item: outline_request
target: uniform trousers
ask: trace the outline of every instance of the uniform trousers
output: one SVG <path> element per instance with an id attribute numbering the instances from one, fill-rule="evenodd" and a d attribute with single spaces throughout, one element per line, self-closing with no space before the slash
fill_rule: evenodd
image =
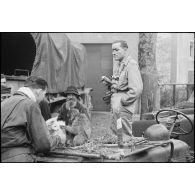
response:
<path id="1" fill-rule="evenodd" d="M 133 114 L 131 110 L 130 112 L 131 106 L 123 106 L 121 103 L 121 98 L 125 96 L 123 95 L 126 95 L 126 93 L 120 92 L 118 93 L 114 93 L 111 98 L 111 121 L 110 128 L 114 134 L 117 134 L 117 119 L 121 117 L 122 127 L 123 133 L 127 135 L 132 137 L 132 122 Z"/>

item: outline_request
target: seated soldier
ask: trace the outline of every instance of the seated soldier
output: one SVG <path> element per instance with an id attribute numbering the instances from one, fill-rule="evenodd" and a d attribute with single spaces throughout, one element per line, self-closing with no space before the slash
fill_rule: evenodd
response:
<path id="1" fill-rule="evenodd" d="M 1 102 L 8 97 L 12 96 L 11 95 L 11 87 L 7 86 L 6 82 L 6 78 L 4 74 L 1 74 Z"/>
<path id="2" fill-rule="evenodd" d="M 48 86 L 46 81 L 39 77 L 34 76 L 30 76 L 24 83 L 24 87 L 19 88 L 12 96 L 1 103 L 1 160 L 4 162 L 35 162 L 35 153 L 46 153 L 53 149 L 57 147 L 59 143 L 63 143 L 65 142 L 60 135 L 51 136 L 48 129 L 45 121 L 43 118 L 38 104 L 44 97 Z"/>
<path id="3" fill-rule="evenodd" d="M 84 139 L 82 138 L 83 141 L 77 139 L 81 137 L 75 136 L 81 133 L 78 131 L 84 127 L 87 132 L 87 136 L 89 139 L 90 133 L 89 131 L 90 127 L 90 119 L 89 114 L 87 110 L 84 105 L 79 102 L 80 95 L 79 94 L 77 89 L 73 86 L 70 86 L 66 89 L 68 90 L 64 92 L 64 96 L 66 97 L 66 101 L 62 106 L 59 111 L 59 114 L 57 120 L 60 120 L 65 121 L 66 127 L 67 139 L 68 141 L 68 138 L 72 145 L 80 145 L 84 143 L 87 139 Z M 77 110 L 82 116 L 76 119 L 78 120 L 83 119 L 82 122 L 77 122 L 73 124 L 75 116 L 73 118 L 73 115 L 77 115 L 78 117 L 78 113 L 75 114 L 74 110 Z M 80 126 L 78 127 L 74 128 L 76 123 Z M 76 131 L 74 130 L 77 129 Z M 76 139 L 73 138 L 75 137 Z"/>
<path id="4" fill-rule="evenodd" d="M 4 74 L 1 74 L 1 86 L 6 86 L 6 78 Z"/>

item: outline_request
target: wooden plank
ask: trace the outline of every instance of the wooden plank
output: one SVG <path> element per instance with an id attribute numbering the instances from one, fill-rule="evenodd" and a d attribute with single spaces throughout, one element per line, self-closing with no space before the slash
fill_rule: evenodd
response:
<path id="1" fill-rule="evenodd" d="M 64 162 L 62 163 L 67 162 L 80 162 L 80 160 L 78 159 L 63 158 L 51 157 L 36 157 L 37 162 Z"/>
<path id="2" fill-rule="evenodd" d="M 49 100 L 49 104 L 61 101 L 67 99 L 64 97 L 56 97 L 58 98 L 54 98 Z"/>
<path id="3" fill-rule="evenodd" d="M 60 151 L 54 151 L 49 153 L 50 156 L 55 155 L 70 156 L 75 156 L 89 158 L 98 158 L 102 157 L 98 154 L 94 154 L 82 153 L 74 152 Z"/>
<path id="4" fill-rule="evenodd" d="M 194 85 L 194 83 L 159 83 L 158 85 L 160 86 L 169 85 Z"/>

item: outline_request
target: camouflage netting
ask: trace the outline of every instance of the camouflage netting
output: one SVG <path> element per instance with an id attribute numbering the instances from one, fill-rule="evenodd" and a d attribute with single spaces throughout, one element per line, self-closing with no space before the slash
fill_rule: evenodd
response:
<path id="1" fill-rule="evenodd" d="M 108 133 L 103 136 L 89 140 L 89 142 L 83 145 L 75 147 L 72 147 L 66 148 L 66 152 L 67 151 L 82 153 L 95 154 L 99 154 L 104 156 L 116 154 L 120 153 L 117 143 L 118 143 L 118 139 L 116 135 L 110 134 Z M 139 143 L 146 141 L 144 138 L 140 137 L 134 137 L 132 138 L 128 136 L 124 136 L 123 139 L 123 144 L 128 145 L 130 151 L 131 149 L 131 145 L 133 149 L 136 146 L 134 145 L 139 145 Z"/>

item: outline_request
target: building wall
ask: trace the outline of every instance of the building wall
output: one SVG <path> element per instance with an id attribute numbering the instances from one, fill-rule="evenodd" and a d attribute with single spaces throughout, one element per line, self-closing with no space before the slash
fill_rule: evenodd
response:
<path id="1" fill-rule="evenodd" d="M 173 33 L 172 38 L 172 59 L 171 76 L 172 74 L 171 82 L 182 83 L 188 83 L 188 82 L 193 80 L 194 79 L 188 77 L 190 76 L 191 77 L 193 76 L 192 72 L 194 71 L 194 56 L 190 56 L 190 43 L 193 42 L 194 44 L 194 34 L 192 33 Z M 190 75 L 189 73 L 190 72 L 191 72 Z"/>
<path id="2" fill-rule="evenodd" d="M 73 41 L 81 43 L 111 43 L 116 40 L 122 40 L 120 39 L 127 41 L 129 47 L 129 51 L 134 59 L 137 60 L 138 58 L 138 47 L 139 33 L 66 33 L 67 36 Z"/>

